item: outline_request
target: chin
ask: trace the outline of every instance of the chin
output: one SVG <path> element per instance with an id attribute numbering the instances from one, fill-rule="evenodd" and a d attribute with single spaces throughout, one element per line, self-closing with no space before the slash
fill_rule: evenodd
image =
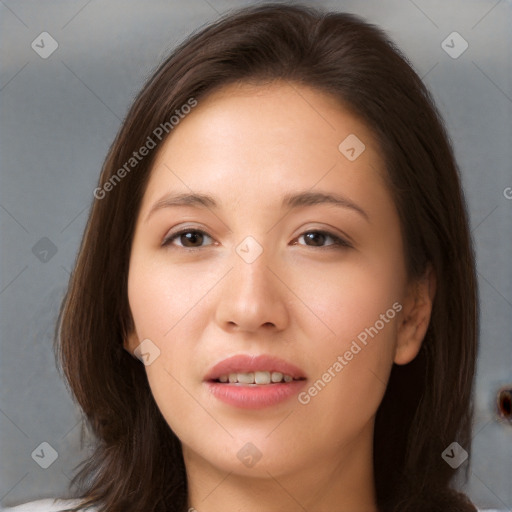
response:
<path id="1" fill-rule="evenodd" d="M 296 452 L 296 443 L 283 444 L 282 440 L 277 438 L 273 440 L 268 435 L 268 431 L 256 433 L 252 436 L 247 434 L 231 437 L 227 435 L 222 439 L 211 438 L 210 444 L 206 446 L 202 445 L 188 444 L 184 441 L 184 456 L 194 458 L 198 457 L 208 464 L 223 472 L 246 477 L 251 476 L 257 478 L 268 478 L 270 474 L 275 477 L 292 472 L 294 467 L 304 467 L 306 460 L 294 460 L 289 457 Z"/>

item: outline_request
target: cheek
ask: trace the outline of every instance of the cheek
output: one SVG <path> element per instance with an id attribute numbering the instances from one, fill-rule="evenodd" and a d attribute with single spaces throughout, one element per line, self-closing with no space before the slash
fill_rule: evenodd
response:
<path id="1" fill-rule="evenodd" d="M 394 254 L 381 252 L 378 259 L 338 265 L 336 269 L 326 273 L 324 268 L 310 266 L 306 279 L 296 281 L 297 293 L 311 309 L 302 316 L 301 329 L 309 334 L 308 339 L 313 340 L 312 347 L 304 347 L 310 351 L 314 346 L 315 374 L 310 386 L 299 400 L 316 417 L 335 428 L 340 425 L 348 429 L 371 417 L 377 409 L 384 394 L 392 366 L 397 336 L 397 328 L 405 279 L 400 257 Z"/>
<path id="2" fill-rule="evenodd" d="M 193 269 L 184 270 L 168 264 L 164 258 L 151 260 L 147 255 L 134 253 L 131 261 L 128 282 L 128 297 L 137 335 L 139 340 L 148 339 L 156 346 L 156 356 L 145 369 L 153 397 L 172 430 L 181 438 L 187 434 L 187 422 L 183 422 L 183 418 L 197 417 L 203 411 L 189 394 L 191 375 L 198 359 L 196 343 L 209 320 L 209 316 L 206 297 L 209 291 L 220 278 L 216 275 L 201 272 L 201 280 L 196 277 L 198 272 Z"/>
<path id="3" fill-rule="evenodd" d="M 300 314 L 295 315 L 304 330 L 308 331 L 310 337 L 327 337 L 340 348 L 346 345 L 361 332 L 375 324 L 388 310 L 392 320 L 396 312 L 391 306 L 402 299 L 404 278 L 400 267 L 385 262 L 387 258 L 383 257 L 375 262 L 350 261 L 333 264 L 330 270 L 324 265 L 311 265 L 292 276 L 291 272 L 285 278 L 305 306 Z"/>
<path id="4" fill-rule="evenodd" d="M 163 252 L 156 258 L 145 257 L 136 255 L 132 259 L 128 282 L 128 297 L 137 332 L 140 338 L 154 338 L 165 343 L 179 325 L 189 317 L 189 313 L 198 308 L 204 298 L 219 280 L 225 272 L 219 267 L 215 272 L 200 270 L 192 265 L 188 269 L 186 265 L 178 266 L 169 264 Z"/>

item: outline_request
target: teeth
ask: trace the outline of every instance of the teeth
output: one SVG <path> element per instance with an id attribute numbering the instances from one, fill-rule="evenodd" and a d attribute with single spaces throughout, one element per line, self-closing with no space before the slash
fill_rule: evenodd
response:
<path id="1" fill-rule="evenodd" d="M 254 384 L 255 380 L 255 376 L 254 373 L 238 373 L 237 375 L 237 379 L 239 383 L 248 384 Z"/>
<path id="2" fill-rule="evenodd" d="M 232 373 L 228 375 L 223 375 L 218 378 L 219 382 L 224 383 L 256 384 L 261 385 L 284 382 L 288 383 L 294 381 L 293 377 L 284 374 L 280 372 L 256 371 L 257 372 L 239 373 Z"/>
<path id="3" fill-rule="evenodd" d="M 272 372 L 271 378 L 272 382 L 278 382 L 282 381 L 283 377 L 283 374 L 279 372 Z"/>
<path id="4" fill-rule="evenodd" d="M 271 381 L 271 375 L 269 372 L 263 371 L 258 371 L 254 373 L 254 382 L 257 384 L 269 384 Z"/>

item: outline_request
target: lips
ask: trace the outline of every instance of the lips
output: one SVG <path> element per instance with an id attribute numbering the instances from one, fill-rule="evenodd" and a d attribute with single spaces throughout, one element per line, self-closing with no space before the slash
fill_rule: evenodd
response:
<path id="1" fill-rule="evenodd" d="M 207 374 L 204 379 L 204 383 L 211 394 L 225 404 L 241 409 L 261 409 L 283 403 L 299 393 L 305 385 L 307 380 L 304 372 L 296 366 L 281 359 L 264 355 L 257 356 L 239 355 L 224 360 L 214 366 Z"/>

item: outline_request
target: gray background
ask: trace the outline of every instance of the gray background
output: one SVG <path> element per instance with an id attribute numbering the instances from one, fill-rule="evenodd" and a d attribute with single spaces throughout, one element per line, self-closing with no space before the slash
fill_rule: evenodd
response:
<path id="1" fill-rule="evenodd" d="M 41 497 L 65 496 L 73 468 L 87 453 L 87 440 L 80 446 L 81 418 L 54 366 L 52 337 L 59 305 L 76 255 L 102 161 L 133 98 L 151 71 L 184 36 L 231 8 L 249 4 L 241 1 L 201 0 L 159 1 L 30 1 L 0 0 L 1 41 L 0 108 L 1 191 L 0 196 L 1 253 L 0 296 L 1 307 L 0 500 L 3 506 Z M 432 91 L 447 124 L 461 168 L 477 253 L 482 315 L 481 341 L 476 390 L 476 413 L 469 483 L 463 488 L 478 506 L 512 510 L 512 425 L 499 420 L 494 407 L 497 388 L 512 383 L 512 234 L 512 199 L 506 199 L 506 187 L 512 187 L 512 52 L 512 5 L 510 0 L 474 1 L 320 1 L 318 5 L 359 14 L 387 30 L 409 58 Z M 44 30 L 50 33 L 60 46 L 48 59 L 42 59 L 30 45 Z M 442 49 L 441 42 L 455 30 L 470 44 L 462 55 L 454 60 Z M 31 455 L 42 442 L 48 442 L 59 455 L 49 469 L 40 468 Z"/>

